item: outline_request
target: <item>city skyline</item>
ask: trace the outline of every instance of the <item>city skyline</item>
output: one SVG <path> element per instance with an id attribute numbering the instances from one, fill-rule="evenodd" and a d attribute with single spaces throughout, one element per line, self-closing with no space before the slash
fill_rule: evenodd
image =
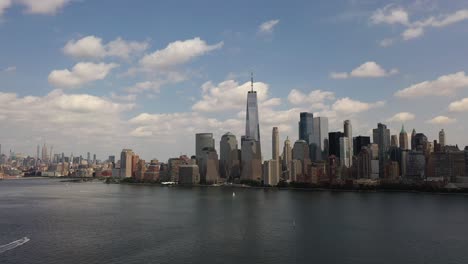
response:
<path id="1" fill-rule="evenodd" d="M 0 112 L 2 150 L 5 155 L 9 149 L 34 156 L 38 145 L 54 146 L 54 152 L 86 156 L 88 151 L 103 159 L 110 155 L 118 156 L 122 148 L 130 148 L 147 160 L 154 158 L 165 160 L 183 153 L 192 154 L 196 133 L 213 133 L 217 151 L 222 134 L 232 132 L 239 141 L 245 127 L 245 96 L 250 88 L 250 70 L 255 74 L 254 88 L 258 93 L 261 144 L 263 158 L 271 157 L 271 129 L 278 126 L 280 146 L 288 135 L 293 145 L 297 137 L 299 112 L 307 112 L 329 119 L 329 131 L 343 131 L 343 120 L 351 120 L 353 136 L 370 136 L 377 123 L 386 124 L 392 135 L 398 135 L 403 123 L 408 131 L 423 131 L 429 139 L 437 139 L 441 129 L 447 132 L 447 145 L 468 146 L 468 139 L 465 135 L 468 105 L 468 78 L 465 73 L 468 65 L 462 55 L 466 50 L 467 3 L 462 1 L 429 1 L 432 5 L 418 5 L 416 1 L 396 1 L 391 5 L 383 1 L 369 3 L 354 1 L 326 5 L 294 2 L 286 4 L 271 3 L 270 8 L 262 8 L 262 3 L 236 5 L 218 24 L 216 17 L 204 16 L 212 11 L 222 11 L 221 6 L 206 2 L 197 7 L 192 4 L 174 16 L 175 5 L 157 6 L 153 3 L 145 3 L 147 11 L 138 9 L 140 20 L 132 20 L 123 28 L 123 18 L 135 16 L 122 1 L 115 1 L 114 6 L 107 9 L 109 27 L 101 23 L 104 4 L 87 1 L 60 1 L 40 9 L 13 1 L 11 5 L 0 6 L 0 40 L 5 48 L 0 50 Z M 193 22 L 187 16 L 191 7 L 200 13 L 200 18 Z M 88 23 L 80 23 L 79 15 L 86 12 Z M 161 25 L 173 21 L 171 33 Z M 25 38 L 34 33 L 35 42 Z M 239 20 L 239 13 L 246 14 L 245 19 Z M 433 17 L 432 23 L 419 24 Z M 188 20 L 192 28 L 187 31 Z M 13 32 L 25 32 L 21 36 Z"/>

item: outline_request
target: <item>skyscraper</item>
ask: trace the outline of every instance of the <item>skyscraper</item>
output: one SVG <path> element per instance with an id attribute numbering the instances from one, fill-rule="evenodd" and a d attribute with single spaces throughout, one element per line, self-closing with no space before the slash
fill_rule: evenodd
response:
<path id="1" fill-rule="evenodd" d="M 391 147 L 398 147 L 398 139 L 397 135 L 391 135 Z"/>
<path id="2" fill-rule="evenodd" d="M 283 174 L 283 178 L 286 180 L 290 180 L 291 174 L 292 151 L 291 144 L 288 136 L 284 142 L 283 153 L 282 152 L 283 169 L 285 173 Z"/>
<path id="3" fill-rule="evenodd" d="M 229 178 L 236 178 L 240 177 L 240 164 L 238 147 L 238 143 L 236 137 L 232 133 L 228 132 L 222 136 L 220 143 L 220 177 L 228 179 Z"/>
<path id="4" fill-rule="evenodd" d="M 278 127 L 273 127 L 272 132 L 272 159 L 275 160 L 279 160 L 279 138 Z"/>
<path id="5" fill-rule="evenodd" d="M 373 129 L 373 142 L 378 145 L 379 152 L 379 177 L 382 178 L 384 177 L 384 165 L 385 167 L 387 160 L 388 162 L 388 149 L 390 145 L 390 131 L 384 124 L 378 123 L 378 127 L 375 129 Z"/>
<path id="6" fill-rule="evenodd" d="M 340 162 L 341 166 L 344 166 L 348 168 L 350 167 L 350 161 L 349 157 L 350 155 L 349 142 L 349 138 L 347 137 L 342 137 L 339 139 L 340 143 Z"/>
<path id="7" fill-rule="evenodd" d="M 329 155 L 334 155 L 339 158 L 340 156 L 340 138 L 345 136 L 343 132 L 330 132 L 329 135 Z"/>
<path id="8" fill-rule="evenodd" d="M 215 148 L 215 142 L 213 138 L 213 134 L 211 133 L 197 133 L 196 136 L 196 141 L 195 143 L 196 147 L 195 154 L 197 158 L 197 160 L 202 157 L 204 147 L 205 148 Z"/>
<path id="9" fill-rule="evenodd" d="M 252 75 L 251 82 L 251 91 L 248 91 L 246 110 L 246 130 L 245 134 L 246 138 L 254 139 L 255 141 L 260 142 L 260 135 L 259 120 L 258 109 L 257 96 L 257 92 L 253 90 L 253 77 Z"/>
<path id="10" fill-rule="evenodd" d="M 313 117 L 313 130 L 312 141 L 310 145 L 310 152 L 311 156 L 310 157 L 312 161 L 326 160 L 328 156 L 328 149 L 329 145 L 328 138 L 328 118 L 324 117 Z"/>
<path id="11" fill-rule="evenodd" d="M 402 128 L 399 135 L 399 143 L 400 149 L 405 150 L 409 149 L 408 148 L 408 136 L 405 130 L 403 125 L 402 124 Z"/>
<path id="12" fill-rule="evenodd" d="M 345 120 L 344 123 L 344 137 L 346 137 L 348 138 L 347 149 L 347 153 L 349 153 L 348 157 L 349 161 L 348 160 L 349 166 L 352 166 L 353 152 L 353 143 L 352 130 L 352 126 L 350 120 Z"/>
<path id="13" fill-rule="evenodd" d="M 442 149 L 446 144 L 446 137 L 444 129 L 442 129 L 439 133 L 439 143 Z"/>
<path id="14" fill-rule="evenodd" d="M 415 140 L 416 130 L 414 129 L 412 130 L 411 139 L 411 150 L 416 150 Z"/>
<path id="15" fill-rule="evenodd" d="M 370 142 L 370 137 L 366 136 L 358 136 L 353 139 L 354 143 L 354 149 L 353 151 L 355 156 L 357 156 L 360 152 L 363 147 L 368 147 L 369 144 L 370 146 L 371 140 Z"/>
<path id="16" fill-rule="evenodd" d="M 313 131 L 313 113 L 303 112 L 300 113 L 299 130 L 299 138 L 300 140 L 304 140 L 309 144 L 311 144 L 312 139 L 311 139 Z"/>
<path id="17" fill-rule="evenodd" d="M 260 138 L 259 117 L 258 113 L 257 94 L 253 89 L 253 75 L 251 78 L 251 91 L 248 91 L 247 97 L 246 114 L 246 134 L 241 139 L 241 166 L 242 168 L 241 179 L 258 181 L 262 179 L 262 160 Z"/>
<path id="18" fill-rule="evenodd" d="M 132 176 L 132 166 L 133 156 L 134 154 L 132 150 L 130 149 L 123 149 L 121 153 L 120 166 L 120 177 L 123 178 L 127 178 Z"/>

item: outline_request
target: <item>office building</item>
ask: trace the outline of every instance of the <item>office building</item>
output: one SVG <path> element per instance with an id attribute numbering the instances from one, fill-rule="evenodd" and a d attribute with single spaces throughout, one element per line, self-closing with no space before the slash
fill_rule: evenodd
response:
<path id="1" fill-rule="evenodd" d="M 222 136 L 220 143 L 220 177 L 226 179 L 232 179 L 240 177 L 240 160 L 238 147 L 238 143 L 236 137 L 232 133 L 228 132 Z"/>
<path id="2" fill-rule="evenodd" d="M 353 149 L 354 155 L 358 155 L 363 147 L 368 147 L 371 143 L 370 137 L 368 136 L 358 136 L 353 139 L 354 145 L 354 151 Z"/>
<path id="3" fill-rule="evenodd" d="M 200 183 L 200 178 L 198 165 L 192 164 L 190 165 L 180 165 L 179 168 L 179 184 L 188 184 L 186 185 L 196 184 Z"/>
<path id="4" fill-rule="evenodd" d="M 390 146 L 393 147 L 398 147 L 398 139 L 397 135 L 391 135 L 391 141 Z"/>
<path id="5" fill-rule="evenodd" d="M 351 166 L 349 156 L 350 158 L 349 139 L 348 137 L 341 137 L 340 140 L 340 165 L 345 167 L 348 168 Z"/>
<path id="6" fill-rule="evenodd" d="M 384 124 L 378 123 L 378 127 L 375 129 L 373 129 L 373 143 L 377 144 L 378 145 L 379 153 L 379 177 L 382 178 L 384 177 L 384 167 L 386 163 L 388 160 L 388 149 L 390 145 L 390 131 Z"/>
<path id="7" fill-rule="evenodd" d="M 439 143 L 441 148 L 444 148 L 446 144 L 446 137 L 444 129 L 442 129 L 439 133 Z"/>
<path id="8" fill-rule="evenodd" d="M 310 150 L 310 157 L 312 161 L 319 161 L 326 160 L 328 156 L 329 141 L 328 140 L 328 118 L 324 117 L 313 117 L 313 130 L 312 141 L 309 146 Z"/>
<path id="9" fill-rule="evenodd" d="M 330 132 L 329 135 L 329 154 L 330 156 L 333 155 L 339 158 L 340 156 L 340 138 L 345 136 L 343 132 Z"/>
<path id="10" fill-rule="evenodd" d="M 347 158 L 348 160 L 349 167 L 352 166 L 352 160 L 354 152 L 353 147 L 352 124 L 351 126 L 351 120 L 345 120 L 343 124 L 344 126 L 344 137 L 346 137 L 348 138 L 347 147 L 346 145 L 347 151 L 345 151 L 349 154 Z"/>
<path id="11" fill-rule="evenodd" d="M 303 112 L 300 113 L 299 130 L 299 139 L 305 141 L 309 144 L 311 144 L 313 131 L 313 113 Z"/>
<path id="12" fill-rule="evenodd" d="M 408 136 L 405 130 L 403 124 L 399 135 L 399 145 L 400 149 L 404 150 L 408 150 L 409 145 L 408 144 Z"/>
<path id="13" fill-rule="evenodd" d="M 285 180 L 290 180 L 291 176 L 291 172 L 292 152 L 292 147 L 289 138 L 288 136 L 284 142 L 282 157 L 282 171 L 280 177 Z"/>
<path id="14" fill-rule="evenodd" d="M 123 149 L 121 153 L 120 166 L 120 177 L 123 178 L 127 178 L 132 177 L 132 161 L 134 153 L 133 152 L 131 149 Z"/>

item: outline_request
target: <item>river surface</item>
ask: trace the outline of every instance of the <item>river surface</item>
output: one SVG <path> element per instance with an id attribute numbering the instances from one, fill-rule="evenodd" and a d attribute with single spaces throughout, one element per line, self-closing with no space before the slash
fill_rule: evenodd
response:
<path id="1" fill-rule="evenodd" d="M 412 193 L 381 193 L 325 192 L 208 187 L 189 188 L 103 184 L 99 182 L 81 183 L 68 183 L 48 179 L 0 180 L 0 247 L 27 236 L 30 241 L 0 254 L 0 264 L 25 263 L 47 264 L 80 263 L 92 264 L 113 263 L 120 264 L 143 263 L 282 263 L 367 263 L 372 264 L 419 263 L 468 264 L 468 196 Z"/>

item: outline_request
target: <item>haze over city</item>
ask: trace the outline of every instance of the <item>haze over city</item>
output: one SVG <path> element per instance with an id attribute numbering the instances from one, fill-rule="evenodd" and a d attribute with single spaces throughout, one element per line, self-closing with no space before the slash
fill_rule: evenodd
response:
<path id="1" fill-rule="evenodd" d="M 245 96 L 250 87 L 250 72 L 254 72 L 254 85 L 258 95 L 263 157 L 271 156 L 271 127 L 278 126 L 281 143 L 288 136 L 294 140 L 298 138 L 298 117 L 300 112 L 312 112 L 316 116 L 329 117 L 329 131 L 342 130 L 344 120 L 351 119 L 354 135 L 370 135 L 378 122 L 386 123 L 392 134 L 398 134 L 403 123 L 409 132 L 413 128 L 435 139 L 443 127 L 447 133 L 447 144 L 463 146 L 468 145 L 466 130 L 468 103 L 466 63 L 468 4 L 463 1 L 336 1 L 332 4 L 292 1 L 277 4 L 268 1 L 221 3 L 216 1 L 186 2 L 173 1 L 160 3 L 142 2 L 136 5 L 127 1 L 4 1 L 0 2 L 0 58 L 0 119 L 3 127 L 0 140 L 4 154 L 10 149 L 18 153 L 34 154 L 38 144 L 52 145 L 57 152 L 84 154 L 91 152 L 104 160 L 109 154 L 118 155 L 123 148 L 131 148 L 147 161 L 155 157 L 162 160 L 181 154 L 194 154 L 195 133 L 213 132 L 218 146 L 221 135 L 229 131 L 240 137 L 245 130 Z"/>

